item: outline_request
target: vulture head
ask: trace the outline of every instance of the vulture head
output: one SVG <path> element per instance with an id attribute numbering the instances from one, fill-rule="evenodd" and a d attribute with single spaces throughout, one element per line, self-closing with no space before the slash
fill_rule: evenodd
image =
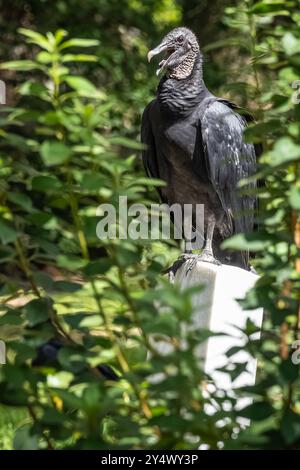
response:
<path id="1" fill-rule="evenodd" d="M 166 73 L 168 77 L 180 80 L 186 78 L 191 75 L 196 60 L 200 54 L 200 48 L 196 37 L 192 31 L 184 27 L 180 27 L 174 29 L 167 34 L 159 45 L 148 53 L 148 61 L 150 62 L 153 57 L 163 52 L 165 53 L 165 58 L 159 63 L 159 67 L 156 72 L 157 76 L 162 72 Z"/>

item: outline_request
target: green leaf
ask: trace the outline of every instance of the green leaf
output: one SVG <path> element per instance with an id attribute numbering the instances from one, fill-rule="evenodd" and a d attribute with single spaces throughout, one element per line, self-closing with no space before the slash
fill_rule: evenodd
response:
<path id="1" fill-rule="evenodd" d="M 48 51 L 51 51 L 52 49 L 51 45 L 46 37 L 39 33 L 35 31 L 29 29 L 23 28 L 19 28 L 18 31 L 21 34 L 27 37 L 28 38 L 28 42 L 33 43 Z"/>
<path id="2" fill-rule="evenodd" d="M 26 139 L 19 135 L 14 133 L 7 133 L 5 134 L 5 138 L 9 143 L 9 144 L 20 149 L 21 150 L 27 149 L 28 147 L 28 142 Z"/>
<path id="3" fill-rule="evenodd" d="M 85 172 L 83 176 L 81 183 L 81 186 L 83 190 L 97 191 L 105 184 L 107 180 L 102 175 L 92 172 Z"/>
<path id="4" fill-rule="evenodd" d="M 300 415 L 295 413 L 291 411 L 288 411 L 284 416 L 282 421 L 281 428 L 281 432 L 287 444 L 291 444 L 300 438 Z"/>
<path id="5" fill-rule="evenodd" d="M 264 420 L 271 416 L 274 412 L 274 411 L 273 407 L 269 404 L 265 402 L 257 402 L 250 405 L 245 408 L 240 412 L 241 416 L 248 418 L 251 420 L 255 421 L 259 421 Z"/>
<path id="6" fill-rule="evenodd" d="M 53 408 L 49 408 L 45 410 L 43 410 L 43 414 L 40 419 L 40 422 L 42 426 L 46 425 L 46 427 L 55 425 L 58 426 L 63 426 L 66 419 L 64 414 L 60 412 Z M 52 382 L 56 382 L 56 376 L 48 375 L 48 377 L 49 386 L 51 386 Z M 57 378 L 58 386 L 60 383 L 60 379 L 59 374 Z"/>
<path id="7" fill-rule="evenodd" d="M 40 176 L 35 176 L 31 181 L 31 183 L 32 189 L 40 191 L 45 192 L 53 190 L 54 191 L 58 190 L 62 188 L 62 183 L 54 176 L 42 175 L 38 175 Z"/>
<path id="8" fill-rule="evenodd" d="M 82 405 L 82 401 L 81 398 L 80 398 L 66 390 L 61 389 L 52 387 L 52 391 L 60 398 L 67 407 L 80 409 Z"/>
<path id="9" fill-rule="evenodd" d="M 288 383 L 292 383 L 296 381 L 299 378 L 300 374 L 299 365 L 294 364 L 290 358 L 286 359 L 288 360 L 283 360 L 279 367 L 279 371 L 280 373 L 286 381 Z"/>
<path id="10" fill-rule="evenodd" d="M 59 255 L 57 258 L 57 264 L 59 267 L 67 269 L 71 271 L 77 271 L 77 270 L 82 268 L 86 263 L 82 258 L 70 255 L 69 256 L 63 255 Z"/>
<path id="11" fill-rule="evenodd" d="M 172 313 L 162 313 L 155 318 L 150 322 L 144 326 L 144 330 L 148 333 L 154 334 L 155 333 L 163 335 L 171 336 L 175 336 L 178 332 L 178 320 L 176 316 Z"/>
<path id="12" fill-rule="evenodd" d="M 110 269 L 112 265 L 112 261 L 108 258 L 104 258 L 102 259 L 94 262 L 90 262 L 83 270 L 86 275 L 90 276 L 95 275 L 104 274 Z"/>
<path id="13" fill-rule="evenodd" d="M 61 371 L 54 374 L 48 375 L 47 378 L 47 383 L 50 387 L 53 386 L 63 389 L 69 388 L 70 384 L 73 379 L 73 375 L 69 372 L 65 371 Z"/>
<path id="14" fill-rule="evenodd" d="M 17 239 L 18 235 L 18 233 L 9 223 L 5 222 L 2 220 L 0 220 L 0 238 L 3 244 L 7 244 L 8 243 L 13 242 Z"/>
<path id="15" fill-rule="evenodd" d="M 36 60 L 41 63 L 44 64 L 48 64 L 52 62 L 54 58 L 50 53 L 45 51 L 41 51 L 36 57 Z"/>
<path id="16" fill-rule="evenodd" d="M 89 315 L 84 315 L 84 317 L 80 323 L 80 328 L 94 328 L 102 325 L 103 323 L 103 321 L 99 314 L 94 315 L 88 314 Z"/>
<path id="17" fill-rule="evenodd" d="M 28 81 L 24 83 L 19 87 L 19 93 L 22 95 L 31 95 L 38 96 L 43 99 L 49 97 L 49 91 L 46 86 L 41 83 L 37 83 Z M 40 116 L 39 114 L 35 115 L 33 113 L 32 117 L 36 119 Z M 22 115 L 21 117 L 24 119 Z"/>
<path id="18" fill-rule="evenodd" d="M 300 40 L 295 37 L 291 32 L 287 32 L 284 36 L 282 40 L 283 47 L 287 55 L 290 56 L 300 53 Z"/>
<path id="19" fill-rule="evenodd" d="M 21 316 L 19 311 L 8 311 L 6 314 L 0 317 L 0 326 L 7 325 L 21 325 L 24 321 Z"/>
<path id="20" fill-rule="evenodd" d="M 84 233 L 86 237 L 88 242 L 96 242 L 98 241 L 97 232 L 96 234 L 97 223 L 99 222 L 99 218 L 95 216 L 86 217 L 88 216 L 82 216 L 82 222 Z"/>
<path id="21" fill-rule="evenodd" d="M 71 149 L 62 143 L 57 141 L 45 141 L 41 146 L 40 150 L 42 158 L 46 166 L 52 166 L 62 164 L 66 162 L 70 157 L 72 153 Z"/>
<path id="22" fill-rule="evenodd" d="M 13 341 L 14 342 L 10 342 L 10 348 L 11 346 L 16 354 L 15 361 L 20 364 L 24 364 L 24 363 L 27 359 L 31 359 L 35 357 L 36 357 L 36 349 L 23 342 Z"/>
<path id="23" fill-rule="evenodd" d="M 30 212 L 33 210 L 32 203 L 32 202 L 28 195 L 23 193 L 17 193 L 12 192 L 8 193 L 8 200 L 21 207 L 27 211 Z"/>
<path id="24" fill-rule="evenodd" d="M 47 300 L 45 299 L 33 299 L 33 300 L 26 304 L 24 308 L 24 310 L 25 316 L 30 326 L 34 326 L 43 323 L 49 319 L 49 304 Z"/>
<path id="25" fill-rule="evenodd" d="M 35 212 L 30 214 L 27 218 L 30 221 L 34 224 L 40 226 L 42 226 L 48 223 L 51 219 L 54 221 L 56 221 L 55 220 L 52 214 L 41 211 L 35 211 Z"/>
<path id="26" fill-rule="evenodd" d="M 55 41 L 57 45 L 60 44 L 63 39 L 67 36 L 68 36 L 68 32 L 66 30 L 60 29 L 55 32 Z"/>
<path id="27" fill-rule="evenodd" d="M 270 162 L 271 166 L 276 166 L 292 161 L 298 160 L 300 157 L 300 145 L 295 144 L 291 138 L 287 137 L 283 137 L 276 142 L 274 147 L 270 154 Z"/>
<path id="28" fill-rule="evenodd" d="M 95 409 L 96 410 L 101 406 L 100 404 L 102 400 L 101 392 L 98 386 L 93 384 L 87 387 L 84 391 L 82 399 L 83 399 L 83 408 L 86 409 L 91 410 Z"/>
<path id="29" fill-rule="evenodd" d="M 278 14 L 283 12 L 283 13 L 287 11 L 286 9 L 287 5 L 289 2 L 281 1 L 268 2 L 264 1 L 260 1 L 256 3 L 255 3 L 251 9 L 251 12 L 256 14 L 265 15 L 273 13 L 277 13 Z"/>
<path id="30" fill-rule="evenodd" d="M 267 234 L 259 233 L 261 234 L 255 233 L 251 234 L 237 234 L 226 240 L 222 243 L 221 248 L 224 249 L 243 250 L 258 251 L 262 251 L 266 249 L 271 243 L 271 241 Z"/>
<path id="31" fill-rule="evenodd" d="M 59 46 L 59 50 L 61 50 L 72 47 L 84 47 L 82 48 L 88 47 L 92 47 L 97 46 L 101 43 L 97 40 L 93 39 L 87 39 L 73 38 L 64 42 Z"/>
<path id="32" fill-rule="evenodd" d="M 161 186 L 163 187 L 166 186 L 166 182 L 160 179 L 156 178 L 140 177 L 142 178 L 136 178 L 133 182 L 128 185 L 129 187 L 137 185 L 154 186 L 156 187 Z"/>
<path id="33" fill-rule="evenodd" d="M 58 357 L 59 362 L 62 366 L 64 368 L 74 373 L 79 373 L 83 371 L 86 367 L 85 356 L 83 350 L 79 348 L 64 347 L 59 350 Z"/>
<path id="34" fill-rule="evenodd" d="M 0 65 L 0 69 L 10 70 L 21 71 L 29 71 L 40 68 L 39 64 L 36 63 L 30 60 L 20 60 L 16 61 L 13 61 L 5 62 Z"/>
<path id="35" fill-rule="evenodd" d="M 64 292 L 68 292 L 73 293 L 78 291 L 79 290 L 83 287 L 82 284 L 68 281 L 62 280 L 60 280 L 55 282 L 54 281 L 53 288 L 56 290 Z"/>
<path id="36" fill-rule="evenodd" d="M 92 82 L 91 82 L 87 79 L 82 77 L 78 77 L 68 76 L 63 79 L 68 83 L 70 87 L 77 91 L 80 97 L 81 96 L 85 97 L 103 99 L 105 95 L 94 86 Z"/>
<path id="37" fill-rule="evenodd" d="M 48 289 L 52 289 L 54 282 L 50 276 L 46 273 L 42 271 L 38 271 L 33 274 L 33 276 L 34 280 L 37 285 L 42 287 L 46 290 Z"/>
<path id="38" fill-rule="evenodd" d="M 69 314 L 65 316 L 65 322 L 73 328 L 71 329 L 77 329 L 82 325 L 80 325 L 82 321 L 90 315 L 88 312 L 80 312 L 73 314 Z"/>
<path id="39" fill-rule="evenodd" d="M 289 200 L 292 207 L 297 210 L 300 210 L 300 187 L 296 186 L 294 186 L 290 191 Z"/>
<path id="40" fill-rule="evenodd" d="M 98 57 L 94 55 L 82 54 L 67 54 L 62 57 L 62 61 L 63 63 L 72 62 L 96 62 L 100 59 Z"/>
<path id="41" fill-rule="evenodd" d="M 127 267 L 138 262 L 140 259 L 140 254 L 136 252 L 121 246 L 118 246 L 116 252 L 116 256 L 117 260 L 120 265 L 120 266 Z"/>

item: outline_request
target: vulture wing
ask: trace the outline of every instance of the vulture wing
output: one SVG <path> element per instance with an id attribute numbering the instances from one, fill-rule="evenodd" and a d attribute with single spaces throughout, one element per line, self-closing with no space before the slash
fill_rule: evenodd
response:
<path id="1" fill-rule="evenodd" d="M 143 113 L 142 119 L 141 130 L 141 142 L 146 145 L 142 152 L 142 158 L 145 171 L 148 177 L 153 178 L 162 179 L 160 174 L 156 147 L 152 128 L 150 116 L 151 109 L 155 106 L 156 100 L 154 100 L 148 104 Z M 162 202 L 167 203 L 167 199 L 163 196 L 161 188 L 157 187 L 156 189 L 159 195 Z M 153 110 L 153 111 L 155 115 L 155 110 Z"/>
<path id="2" fill-rule="evenodd" d="M 256 198 L 252 191 L 255 187 L 255 182 L 251 182 L 240 190 L 237 183 L 242 179 L 254 175 L 256 170 L 256 154 L 254 146 L 244 141 L 243 132 L 247 124 L 247 119 L 234 111 L 235 107 L 228 102 L 216 99 L 210 100 L 201 112 L 201 131 L 203 146 L 203 153 L 208 177 L 219 197 L 220 201 L 228 219 L 229 234 L 249 231 L 253 229 Z"/>
<path id="3" fill-rule="evenodd" d="M 141 132 L 141 140 L 143 144 L 147 147 L 142 151 L 142 155 L 143 163 L 147 176 L 153 178 L 160 178 L 155 143 L 151 125 L 150 115 L 150 111 L 155 101 L 148 104 L 143 113 L 142 119 Z"/>

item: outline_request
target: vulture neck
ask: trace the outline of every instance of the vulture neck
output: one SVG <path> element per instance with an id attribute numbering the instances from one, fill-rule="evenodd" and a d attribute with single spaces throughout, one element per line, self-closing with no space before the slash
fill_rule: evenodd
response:
<path id="1" fill-rule="evenodd" d="M 158 86 L 157 95 L 161 111 L 170 118 L 185 117 L 191 114 L 198 105 L 209 93 L 203 81 L 202 66 L 202 56 L 198 54 L 191 74 L 186 79 L 178 79 L 170 78 L 165 75 L 161 80 Z"/>

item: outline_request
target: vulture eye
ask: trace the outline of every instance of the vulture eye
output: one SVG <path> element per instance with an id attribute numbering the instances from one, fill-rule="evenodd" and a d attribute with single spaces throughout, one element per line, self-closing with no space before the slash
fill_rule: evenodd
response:
<path id="1" fill-rule="evenodd" d="M 177 37 L 177 42 L 181 44 L 182 42 L 183 44 L 184 39 L 184 35 L 181 35 Z"/>

